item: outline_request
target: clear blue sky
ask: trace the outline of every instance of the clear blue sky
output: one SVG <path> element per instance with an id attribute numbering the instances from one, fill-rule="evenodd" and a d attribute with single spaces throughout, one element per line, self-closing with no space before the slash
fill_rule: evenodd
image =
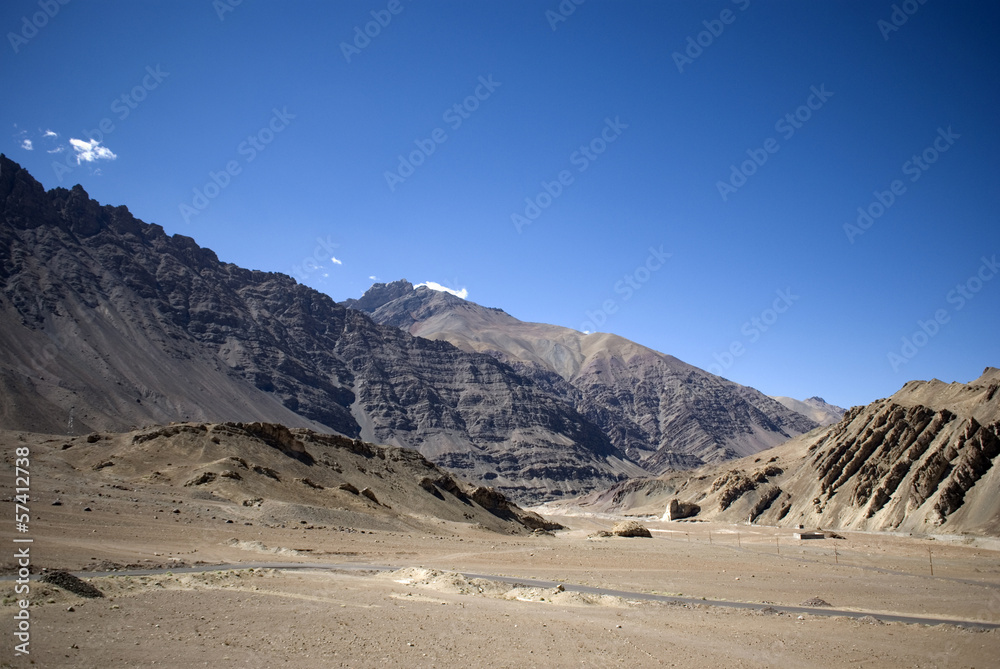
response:
<path id="1" fill-rule="evenodd" d="M 911 378 L 973 379 L 988 365 L 1000 366 L 1000 278 L 981 259 L 1000 255 L 1000 132 L 1000 10 L 994 2 L 899 2 L 913 13 L 893 15 L 893 2 L 643 2 L 587 0 L 558 21 L 559 1 L 266 2 L 262 0 L 111 2 L 9 0 L 0 8 L 3 152 L 27 167 L 47 188 L 80 184 L 99 202 L 127 205 L 136 216 L 194 238 L 228 262 L 289 274 L 339 300 L 361 295 L 372 282 L 405 278 L 467 289 L 469 299 L 527 320 L 617 333 L 770 394 L 817 396 L 847 407 L 889 395 Z M 860 207 L 880 215 L 853 231 Z M 902 341 L 920 331 L 919 320 L 934 336 L 918 335 L 911 350 Z M 415 167 L 399 166 L 414 152 Z"/>

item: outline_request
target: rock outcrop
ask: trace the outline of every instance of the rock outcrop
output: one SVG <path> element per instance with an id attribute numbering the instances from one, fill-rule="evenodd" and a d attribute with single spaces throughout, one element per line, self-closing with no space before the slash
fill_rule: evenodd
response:
<path id="1" fill-rule="evenodd" d="M 668 504 L 665 512 L 663 516 L 663 520 L 668 521 L 674 521 L 692 517 L 697 515 L 701 509 L 699 505 L 686 502 L 682 502 L 673 497 Z"/>
<path id="2" fill-rule="evenodd" d="M 647 538 L 651 538 L 651 532 L 643 525 L 637 521 L 631 520 L 620 522 L 614 525 L 610 533 L 615 536 L 630 538 L 634 537 Z"/>
<path id="3" fill-rule="evenodd" d="M 849 410 L 840 422 L 818 433 L 804 435 L 776 448 L 718 467 L 704 467 L 686 473 L 671 473 L 655 479 L 624 482 L 571 503 L 594 512 L 650 512 L 671 500 L 700 505 L 699 518 L 773 525 L 937 533 L 965 533 L 1000 536 L 1000 392 L 1000 370 L 988 367 L 981 377 L 967 384 L 912 381 L 891 397 Z"/>

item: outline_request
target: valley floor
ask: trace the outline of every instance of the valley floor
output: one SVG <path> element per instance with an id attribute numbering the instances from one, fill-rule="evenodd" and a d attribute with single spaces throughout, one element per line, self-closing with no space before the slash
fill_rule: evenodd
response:
<path id="1" fill-rule="evenodd" d="M 602 667 L 606 666 L 745 667 L 990 667 L 1000 655 L 1000 630 L 878 622 L 879 613 L 1000 623 L 1000 551 L 980 539 L 976 544 L 845 532 L 845 539 L 795 541 L 790 531 L 759 527 L 649 521 L 653 539 L 587 538 L 596 529 L 610 527 L 613 518 L 561 517 L 572 529 L 553 536 L 511 536 L 425 519 L 421 531 L 360 530 L 347 527 L 318 529 L 226 523 L 215 508 L 193 499 L 132 500 L 93 492 L 61 490 L 63 506 L 42 508 L 32 527 L 34 567 L 98 571 L 119 565 L 156 566 L 282 562 L 423 567 L 396 572 L 287 570 L 267 568 L 102 576 L 90 580 L 107 595 L 104 599 L 85 599 L 33 580 L 31 658 L 37 666 L 293 667 L 340 666 Z M 873 613 L 863 620 L 732 609 L 699 604 L 675 605 L 479 581 L 448 572 L 473 572 L 698 598 L 796 606 L 817 597 L 837 608 Z M 28 658 L 12 656 L 13 581 L 0 582 L 4 627 L 0 651 L 8 666 L 28 666 Z"/>

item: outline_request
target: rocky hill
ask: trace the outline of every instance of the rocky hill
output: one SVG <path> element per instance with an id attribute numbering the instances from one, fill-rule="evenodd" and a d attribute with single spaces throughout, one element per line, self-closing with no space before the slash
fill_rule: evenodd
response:
<path id="1" fill-rule="evenodd" d="M 967 384 L 912 380 L 893 396 L 851 410 L 836 424 L 750 458 L 684 473 L 673 473 L 654 479 L 628 481 L 570 503 L 586 510 L 662 514 L 671 500 L 691 505 L 695 518 L 776 525 L 931 533 L 965 533 L 1000 536 L 1000 468 L 995 466 L 1000 455 L 1000 370 L 988 367 L 981 377 Z"/>
<path id="2" fill-rule="evenodd" d="M 282 274 L 253 271 L 220 261 L 214 252 L 181 235 L 168 236 L 160 226 L 139 221 L 123 206 L 100 206 L 80 187 L 47 191 L 20 166 L 0 155 L 0 428 L 75 434 L 181 421 L 265 421 L 345 435 L 377 443 L 413 448 L 471 481 L 492 485 L 520 500 L 537 500 L 604 487 L 625 476 L 644 473 L 596 425 L 563 399 L 495 357 L 461 350 L 446 342 L 413 337 L 397 328 L 381 325 Z"/>
<path id="3" fill-rule="evenodd" d="M 472 486 L 455 478 L 412 450 L 378 446 L 349 438 L 266 423 L 178 423 L 123 433 L 95 433 L 85 436 L 32 435 L 0 430 L 0 443 L 9 460 L 15 446 L 30 446 L 33 471 L 48 484 L 41 497 L 51 502 L 77 505 L 110 506 L 113 500 L 134 500 L 136 506 L 159 508 L 161 514 L 174 513 L 188 521 L 193 516 L 214 517 L 220 525 L 234 522 L 296 527 L 305 526 L 399 529 L 433 527 L 440 521 L 514 534 L 561 527 L 513 504 L 493 488 Z"/>
<path id="4" fill-rule="evenodd" d="M 573 406 L 606 433 L 616 447 L 654 474 L 674 468 L 687 468 L 757 453 L 817 427 L 817 422 L 750 388 L 720 378 L 675 358 L 609 333 L 586 334 L 559 326 L 523 322 L 498 309 L 487 308 L 440 291 L 413 287 L 407 280 L 375 285 L 359 300 L 349 300 L 343 304 L 369 314 L 377 322 L 396 327 L 423 338 L 448 342 L 465 351 L 489 353 Z"/>

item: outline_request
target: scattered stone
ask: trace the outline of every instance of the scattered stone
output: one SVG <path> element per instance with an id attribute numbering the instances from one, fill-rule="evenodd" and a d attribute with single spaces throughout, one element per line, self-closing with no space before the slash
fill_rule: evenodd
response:
<path id="1" fill-rule="evenodd" d="M 350 493 L 356 495 L 360 494 L 359 490 L 351 484 L 346 482 L 339 485 L 338 488 L 339 489 Z"/>
<path id="2" fill-rule="evenodd" d="M 818 597 L 813 597 L 801 603 L 800 606 L 813 607 L 831 607 L 832 605 L 822 599 Z"/>
<path id="3" fill-rule="evenodd" d="M 311 488 L 319 490 L 323 490 L 325 487 L 320 484 L 316 483 L 312 481 L 308 478 L 296 478 L 294 482 L 303 484 Z"/>
<path id="4" fill-rule="evenodd" d="M 280 478 L 277 472 L 270 468 L 258 465 L 254 465 L 252 468 L 254 472 L 258 473 L 273 479 L 274 480 L 280 482 Z"/>
<path id="5" fill-rule="evenodd" d="M 361 495 L 369 499 L 376 504 L 380 505 L 380 503 L 376 497 L 374 493 L 370 488 L 366 487 L 360 491 Z"/>
<path id="6" fill-rule="evenodd" d="M 51 505 L 54 506 L 61 506 L 62 504 L 61 500 L 57 499 L 53 501 Z"/>
<path id="7" fill-rule="evenodd" d="M 202 474 L 190 480 L 183 485 L 186 487 L 195 486 L 210 483 L 216 480 L 217 474 L 213 472 L 203 472 Z"/>
<path id="8" fill-rule="evenodd" d="M 870 615 L 867 615 L 857 619 L 859 622 L 872 625 L 884 625 L 884 622 Z"/>
<path id="9" fill-rule="evenodd" d="M 232 479 L 233 480 L 242 480 L 241 475 L 237 471 L 231 470 L 224 470 L 219 473 L 219 477 Z"/>
<path id="10" fill-rule="evenodd" d="M 106 460 L 94 465 L 92 469 L 95 471 L 97 471 L 105 468 L 114 466 L 114 462 L 110 461 L 111 460 Z"/>

